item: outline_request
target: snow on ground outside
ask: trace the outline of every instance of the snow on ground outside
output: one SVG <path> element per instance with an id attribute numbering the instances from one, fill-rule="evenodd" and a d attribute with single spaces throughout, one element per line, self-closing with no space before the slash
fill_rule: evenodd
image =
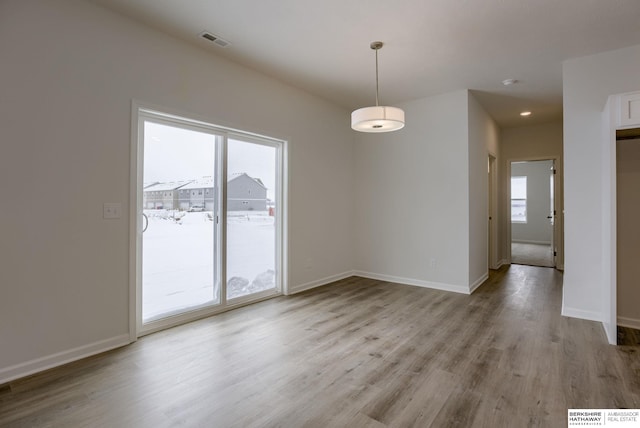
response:
<path id="1" fill-rule="evenodd" d="M 175 212 L 176 219 L 172 218 L 173 212 L 162 210 L 144 210 L 150 222 L 143 236 L 143 320 L 149 320 L 168 313 L 216 301 L 218 293 L 214 288 L 214 248 L 213 233 L 214 223 L 210 212 Z M 228 299 L 275 287 L 275 236 L 274 217 L 268 216 L 268 212 L 229 212 L 227 222 L 227 277 Z"/>

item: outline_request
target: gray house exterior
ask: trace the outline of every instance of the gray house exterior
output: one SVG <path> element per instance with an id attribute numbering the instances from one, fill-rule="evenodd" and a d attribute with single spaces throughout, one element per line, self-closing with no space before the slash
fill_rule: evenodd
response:
<path id="1" fill-rule="evenodd" d="M 267 211 L 267 189 L 260 179 L 250 177 L 245 173 L 236 175 L 227 182 L 227 211 Z"/>
<path id="2" fill-rule="evenodd" d="M 207 211 L 213 211 L 214 207 L 216 191 L 214 180 L 215 179 L 208 177 L 196 180 L 195 180 L 187 184 L 179 189 L 178 194 L 179 210 L 190 210 L 195 209 Z"/>
<path id="3" fill-rule="evenodd" d="M 144 209 L 165 209 L 170 210 L 179 209 L 178 198 L 178 190 L 189 183 L 189 181 L 180 181 L 178 182 L 157 183 L 144 188 L 143 197 L 143 203 Z"/>
<path id="4" fill-rule="evenodd" d="M 143 191 L 143 203 L 144 209 L 159 209 L 188 211 L 192 210 L 203 211 L 214 211 L 217 189 L 213 178 L 207 177 L 197 180 L 147 184 Z M 267 189 L 259 178 L 255 178 L 244 173 L 233 176 L 227 183 L 227 211 L 267 211 Z"/>

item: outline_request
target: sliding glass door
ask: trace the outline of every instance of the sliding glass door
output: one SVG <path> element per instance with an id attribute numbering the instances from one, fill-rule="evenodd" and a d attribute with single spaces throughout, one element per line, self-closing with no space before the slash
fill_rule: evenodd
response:
<path id="1" fill-rule="evenodd" d="M 276 189 L 277 167 L 277 146 L 237 139 L 229 138 L 227 148 L 227 196 L 226 200 L 227 260 L 226 269 L 227 283 L 226 296 L 229 300 L 271 291 L 276 288 L 276 219 L 275 214 L 278 210 Z"/>
<path id="2" fill-rule="evenodd" d="M 206 123 L 138 108 L 138 137 L 136 143 L 136 241 L 135 246 L 137 331 L 141 334 L 181 323 L 238 305 L 279 294 L 282 281 L 282 223 L 283 141 L 230 131 Z"/>
<path id="3" fill-rule="evenodd" d="M 216 156 L 221 137 L 177 123 L 167 123 L 145 120 L 144 125 L 143 225 L 142 260 L 142 319 L 144 323 L 220 302 L 220 281 L 218 233 L 215 220 L 218 216 L 218 180 Z"/>

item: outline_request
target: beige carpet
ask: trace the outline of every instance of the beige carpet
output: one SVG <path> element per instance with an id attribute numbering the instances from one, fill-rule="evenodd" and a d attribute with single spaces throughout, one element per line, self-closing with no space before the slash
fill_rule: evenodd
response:
<path id="1" fill-rule="evenodd" d="M 519 243 L 512 243 L 512 255 L 511 259 L 513 264 L 518 264 L 547 267 L 554 267 L 552 250 L 550 245 Z"/>

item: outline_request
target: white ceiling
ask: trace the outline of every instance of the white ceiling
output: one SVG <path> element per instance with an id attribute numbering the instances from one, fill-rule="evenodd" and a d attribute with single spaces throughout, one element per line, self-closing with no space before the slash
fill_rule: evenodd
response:
<path id="1" fill-rule="evenodd" d="M 219 55 L 272 76 L 350 109 L 375 104 L 375 53 L 369 46 L 371 41 L 380 40 L 386 44 L 379 54 L 380 82 L 380 103 L 387 105 L 462 89 L 471 89 L 487 110 L 501 126 L 516 126 L 553 120 L 562 116 L 562 60 L 640 44 L 640 0 L 319 0 L 314 2 L 301 0 L 88 0 L 132 17 Z M 204 29 L 232 43 L 223 49 L 198 37 Z M 507 87 L 500 82 L 508 78 L 517 79 L 520 83 Z M 534 113 L 525 120 L 518 115 L 521 110 L 530 110 Z"/>

